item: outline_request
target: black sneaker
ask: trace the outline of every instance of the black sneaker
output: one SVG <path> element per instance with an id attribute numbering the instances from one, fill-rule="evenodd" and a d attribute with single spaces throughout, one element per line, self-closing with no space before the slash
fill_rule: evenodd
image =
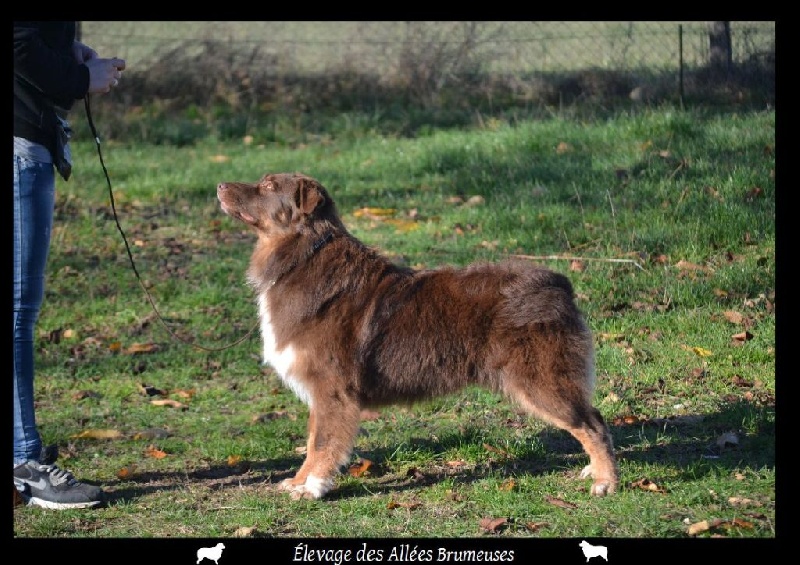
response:
<path id="1" fill-rule="evenodd" d="M 104 493 L 99 487 L 85 484 L 77 481 L 71 472 L 61 469 L 53 464 L 46 465 L 33 461 L 29 461 L 14 468 L 13 473 L 15 486 L 27 504 L 53 509 L 90 508 L 102 504 L 104 500 Z"/>

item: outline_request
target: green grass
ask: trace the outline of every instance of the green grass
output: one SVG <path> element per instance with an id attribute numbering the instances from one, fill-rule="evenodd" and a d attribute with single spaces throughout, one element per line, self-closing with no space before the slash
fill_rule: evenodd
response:
<path id="1" fill-rule="evenodd" d="M 75 172 L 69 183 L 59 182 L 48 286 L 37 334 L 37 399 L 39 424 L 46 443 L 59 444 L 61 465 L 106 488 L 111 502 L 100 510 L 55 512 L 18 506 L 14 512 L 14 535 L 33 538 L 228 537 L 247 527 L 251 537 L 484 537 L 499 538 L 626 537 L 687 538 L 690 525 L 706 520 L 716 525 L 697 537 L 768 538 L 775 537 L 775 113 L 716 114 L 665 108 L 595 120 L 494 121 L 477 130 L 434 130 L 412 139 L 364 133 L 284 145 L 255 130 L 252 143 L 203 139 L 189 147 L 136 145 L 115 141 L 102 146 L 119 216 L 144 283 L 175 338 L 164 330 L 135 277 L 110 210 L 107 189 L 94 145 L 85 139 L 74 142 Z M 254 180 L 267 172 L 301 171 L 316 177 L 329 189 L 353 234 L 408 265 L 430 267 L 522 255 L 568 274 L 597 340 L 597 405 L 612 428 L 621 470 L 620 492 L 601 500 L 588 496 L 589 482 L 576 478 L 587 459 L 570 435 L 528 419 L 496 396 L 475 389 L 414 406 L 388 408 L 363 424 L 352 461 L 369 460 L 373 465 L 358 477 L 344 472 L 335 491 L 323 501 L 295 501 L 271 488 L 301 464 L 307 410 L 261 361 L 257 334 L 234 347 L 208 353 L 186 342 L 218 349 L 245 336 L 257 321 L 253 296 L 243 280 L 254 238 L 219 210 L 214 187 L 222 180 Z M 370 219 L 354 213 L 363 207 L 394 208 L 391 221 Z M 116 430 L 121 437 L 101 440 L 77 437 L 86 430 Z M 479 526 L 482 518 L 506 518 L 506 524 L 490 534 Z M 154 405 L 152 399 L 179 400 L 184 408 Z M 156 344 L 151 352 L 131 353 L 134 344 Z M 141 385 L 156 387 L 164 394 L 145 396 Z"/>

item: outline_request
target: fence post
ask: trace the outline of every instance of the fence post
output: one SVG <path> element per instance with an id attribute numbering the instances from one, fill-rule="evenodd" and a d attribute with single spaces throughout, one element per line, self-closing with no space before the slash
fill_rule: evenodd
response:
<path id="1" fill-rule="evenodd" d="M 683 110 L 684 107 L 684 73 L 683 50 L 683 25 L 679 24 L 678 28 L 679 42 L 679 99 L 680 105 Z"/>

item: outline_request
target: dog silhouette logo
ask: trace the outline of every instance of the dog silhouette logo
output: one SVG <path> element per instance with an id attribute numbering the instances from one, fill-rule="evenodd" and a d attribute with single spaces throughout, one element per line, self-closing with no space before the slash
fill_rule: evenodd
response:
<path id="1" fill-rule="evenodd" d="M 203 559 L 207 559 L 217 564 L 222 555 L 223 550 L 225 549 L 225 545 L 223 543 L 219 543 L 212 547 L 202 547 L 197 550 L 197 559 L 196 563 L 199 564 Z"/>
<path id="2" fill-rule="evenodd" d="M 604 546 L 596 546 L 591 544 L 584 540 L 579 543 L 587 562 L 594 557 L 602 557 L 606 561 L 608 561 L 607 554 L 607 548 Z"/>

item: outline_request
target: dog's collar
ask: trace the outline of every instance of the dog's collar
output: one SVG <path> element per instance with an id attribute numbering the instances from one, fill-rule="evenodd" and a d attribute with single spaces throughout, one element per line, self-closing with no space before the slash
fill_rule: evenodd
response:
<path id="1" fill-rule="evenodd" d="M 334 232 L 330 231 L 314 242 L 309 253 L 306 257 L 307 260 L 333 239 L 335 235 Z M 282 272 L 269 283 L 270 287 L 274 286 L 278 280 L 293 270 L 298 264 L 296 260 L 289 268 Z"/>
<path id="2" fill-rule="evenodd" d="M 312 253 L 315 253 L 332 239 L 334 235 L 333 232 L 329 232 L 319 239 L 313 244 L 312 249 Z"/>

